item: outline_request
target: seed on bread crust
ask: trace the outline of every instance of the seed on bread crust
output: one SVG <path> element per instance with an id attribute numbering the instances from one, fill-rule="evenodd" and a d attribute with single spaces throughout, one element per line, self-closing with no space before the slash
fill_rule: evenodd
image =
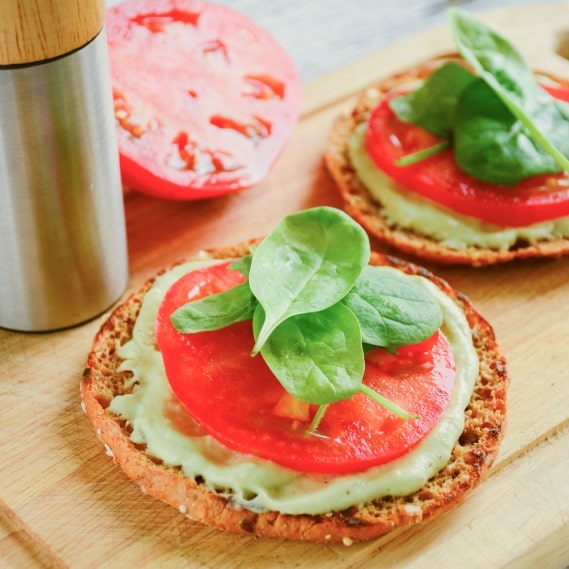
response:
<path id="1" fill-rule="evenodd" d="M 458 505 L 486 474 L 495 458 L 504 428 L 508 379 L 506 364 L 491 327 L 474 309 L 467 298 L 456 292 L 445 282 L 419 266 L 373 252 L 371 264 L 392 266 L 404 272 L 428 278 L 455 302 L 465 314 L 471 330 L 473 342 L 480 362 L 479 376 L 469 405 L 465 412 L 465 429 L 455 446 L 449 463 L 417 492 L 405 497 L 384 497 L 362 505 L 323 515 L 286 515 L 274 511 L 259 513 L 232 507 L 227 499 L 205 488 L 202 480 L 193 480 L 184 476 L 180 468 L 167 465 L 146 453 L 144 446 L 135 444 L 129 437 L 128 424 L 109 410 L 110 403 L 115 396 L 130 391 L 133 387 L 130 374 L 118 370 L 122 361 L 118 354 L 118 348 L 129 340 L 145 294 L 152 285 L 152 279 L 115 309 L 96 335 L 81 383 L 81 395 L 85 410 L 103 443 L 112 450 L 115 462 L 148 494 L 169 504 L 192 520 L 232 532 L 310 541 L 347 543 L 374 538 L 400 527 L 428 520 Z M 234 247 L 209 251 L 206 255 L 211 258 L 229 258 L 247 254 L 252 241 Z"/>
<path id="2" fill-rule="evenodd" d="M 469 246 L 464 249 L 454 249 L 417 232 L 389 224 L 382 214 L 382 204 L 375 199 L 358 178 L 348 156 L 348 141 L 358 125 L 365 123 L 384 95 L 402 84 L 424 77 L 444 61 L 460 59 L 454 54 L 449 54 L 423 63 L 407 71 L 394 75 L 363 91 L 357 101 L 351 114 L 339 117 L 332 125 L 324 158 L 327 167 L 343 199 L 345 211 L 361 224 L 368 232 L 379 240 L 406 253 L 414 255 L 422 259 L 439 263 L 469 265 L 478 267 L 520 259 L 543 257 L 557 257 L 569 253 L 569 238 L 558 237 L 542 240 L 534 244 L 520 241 L 509 248 L 503 250 Z M 568 88 L 569 81 L 560 78 L 547 73 L 539 72 L 540 76 L 546 77 Z"/>

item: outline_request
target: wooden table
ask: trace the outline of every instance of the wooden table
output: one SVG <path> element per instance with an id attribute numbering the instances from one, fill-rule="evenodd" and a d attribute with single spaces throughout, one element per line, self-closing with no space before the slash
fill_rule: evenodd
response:
<path id="1" fill-rule="evenodd" d="M 484 269 L 430 267 L 469 297 L 492 323 L 509 362 L 511 377 L 508 430 L 492 474 L 460 507 L 429 524 L 395 532 L 377 540 L 352 546 L 308 544 L 233 536 L 188 521 L 175 510 L 141 494 L 105 454 L 79 404 L 79 380 L 91 341 L 103 317 L 73 329 L 49 334 L 21 334 L 0 330 L 0 567 L 139 568 L 210 567 L 234 568 L 299 567 L 338 568 L 366 567 L 563 568 L 569 565 L 569 381 L 567 345 L 569 338 L 569 260 L 565 259 L 519 263 Z M 309 64 L 302 68 L 307 79 L 303 117 L 283 155 L 264 183 L 241 194 L 198 203 L 176 204 L 129 192 L 125 197 L 132 291 L 163 266 L 207 247 L 226 245 L 268 232 L 285 213 L 321 204 L 341 205 L 321 160 L 329 126 L 338 114 L 349 109 L 358 90 L 368 83 L 423 58 L 448 50 L 452 45 L 445 28 L 420 32 L 349 63 L 321 75 Z M 569 2 L 521 7 L 505 7 L 482 16 L 520 46 L 530 63 L 569 76 L 569 62 L 554 54 L 566 47 L 569 34 Z M 280 2 L 265 2 L 264 15 L 269 14 Z M 231 2 L 250 9 L 262 2 Z M 298 12 L 301 2 L 281 2 Z M 329 2 L 330 10 L 343 8 L 340 3 Z M 411 0 L 404 9 L 413 10 Z"/>

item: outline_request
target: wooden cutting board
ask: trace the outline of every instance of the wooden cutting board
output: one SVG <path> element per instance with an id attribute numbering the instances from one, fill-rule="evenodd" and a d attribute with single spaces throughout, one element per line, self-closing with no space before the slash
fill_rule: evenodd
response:
<path id="1" fill-rule="evenodd" d="M 79 382 L 91 340 L 104 317 L 73 329 L 51 334 L 19 334 L 0 330 L 0 566 L 93 568 L 152 567 L 226 568 L 307 567 L 329 568 L 374 567 L 450 567 L 473 568 L 523 567 L 562 568 L 569 564 L 569 258 L 513 264 L 485 269 L 429 267 L 467 295 L 493 325 L 508 360 L 511 377 L 508 430 L 491 476 L 458 508 L 429 524 L 395 532 L 375 541 L 349 546 L 308 544 L 231 535 L 190 522 L 173 509 L 146 496 L 110 461 L 79 406 Z M 169 203 L 131 192 L 125 196 L 131 272 L 129 291 L 137 288 L 160 268 L 205 248 L 226 245 L 267 233 L 284 214 L 317 205 L 341 205 L 321 160 L 327 133 L 334 118 L 350 108 L 358 89 L 390 73 L 454 47 L 446 29 L 429 30 L 307 85 L 303 118 L 275 169 L 261 185 L 240 194 L 198 203 Z M 522 50 L 532 65 L 569 76 L 569 63 L 555 52 L 569 53 L 569 4 L 564 2 L 487 13 L 482 18 L 510 37 Z"/>

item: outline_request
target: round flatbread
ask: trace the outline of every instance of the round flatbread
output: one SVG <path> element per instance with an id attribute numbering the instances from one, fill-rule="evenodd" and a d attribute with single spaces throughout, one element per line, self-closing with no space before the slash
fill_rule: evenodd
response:
<path id="1" fill-rule="evenodd" d="M 109 410 L 112 399 L 133 389 L 130 373 L 119 370 L 122 362 L 117 349 L 130 339 L 144 296 L 152 285 L 152 279 L 115 309 L 96 334 L 81 383 L 81 393 L 84 409 L 109 453 L 128 476 L 148 494 L 173 506 L 190 519 L 232 532 L 313 541 L 341 541 L 348 542 L 373 538 L 397 528 L 428 520 L 458 505 L 485 475 L 495 458 L 504 428 L 508 379 L 505 362 L 491 327 L 473 307 L 466 297 L 456 292 L 446 283 L 421 267 L 373 252 L 371 264 L 392 266 L 406 273 L 425 276 L 454 301 L 467 317 L 479 363 L 479 376 L 469 405 L 465 412 L 465 426 L 447 465 L 418 491 L 406 497 L 386 497 L 355 507 L 322 515 L 287 515 L 274 511 L 260 513 L 232 507 L 227 498 L 206 489 L 203 480 L 188 479 L 178 467 L 169 466 L 147 453 L 144 445 L 136 444 L 129 438 L 129 426 L 126 421 Z M 248 253 L 252 241 L 233 247 L 208 251 L 198 258 L 231 258 Z"/>

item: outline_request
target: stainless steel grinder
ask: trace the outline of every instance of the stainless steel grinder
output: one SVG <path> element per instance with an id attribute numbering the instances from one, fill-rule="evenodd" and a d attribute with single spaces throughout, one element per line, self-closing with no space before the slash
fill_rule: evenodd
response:
<path id="1" fill-rule="evenodd" d="M 1 0 L 0 5 L 0 327 L 21 331 L 46 331 L 69 327 L 86 321 L 102 313 L 119 298 L 127 285 L 128 271 L 123 199 L 114 126 L 112 91 L 104 26 L 105 0 Z"/>

